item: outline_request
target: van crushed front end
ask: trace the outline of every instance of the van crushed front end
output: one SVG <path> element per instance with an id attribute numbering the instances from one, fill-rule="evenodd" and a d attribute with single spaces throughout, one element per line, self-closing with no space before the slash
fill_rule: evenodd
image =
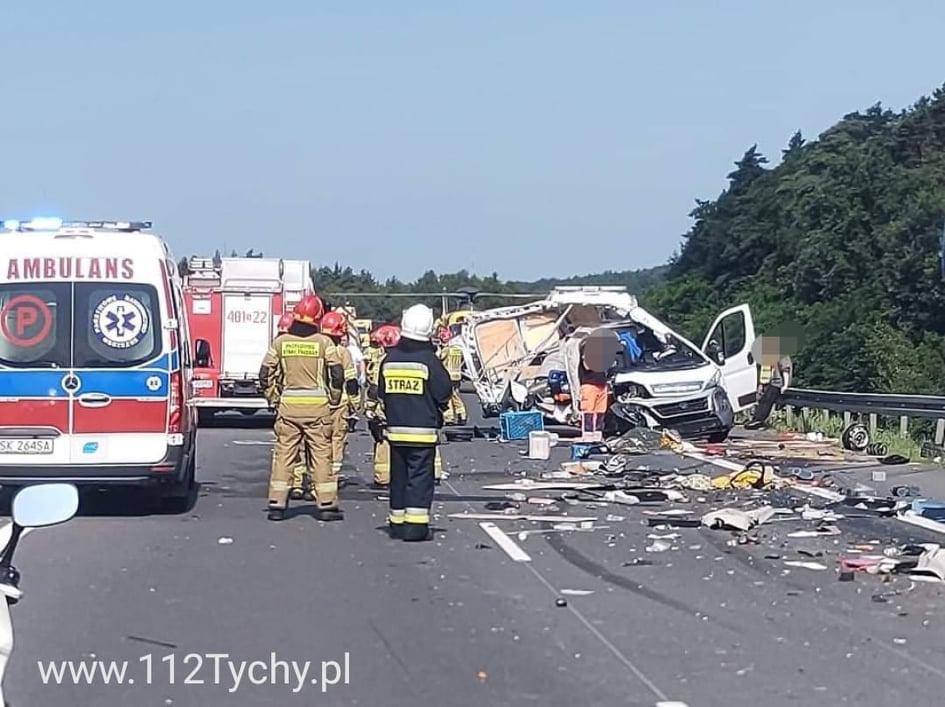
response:
<path id="1" fill-rule="evenodd" d="M 463 333 L 464 356 L 485 416 L 496 416 L 505 410 L 538 410 L 560 424 L 577 424 L 580 419 L 580 388 L 581 384 L 579 340 L 597 329 L 611 330 L 624 344 L 607 378 L 611 402 L 606 418 L 605 433 L 619 434 L 633 427 L 674 430 L 686 438 L 724 440 L 734 423 L 734 411 L 719 367 L 697 347 L 638 305 L 637 300 L 620 287 L 557 288 L 546 299 L 523 305 L 471 313 Z"/>

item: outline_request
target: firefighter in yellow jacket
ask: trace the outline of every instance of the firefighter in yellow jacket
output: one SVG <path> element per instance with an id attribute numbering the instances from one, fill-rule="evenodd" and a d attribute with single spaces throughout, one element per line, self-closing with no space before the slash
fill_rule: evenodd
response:
<path id="1" fill-rule="evenodd" d="M 371 347 L 368 352 L 367 361 L 368 386 L 365 403 L 365 413 L 371 433 L 374 439 L 373 466 L 373 488 L 378 489 L 386 489 L 390 481 L 390 453 L 389 446 L 383 435 L 384 419 L 383 407 L 380 401 L 377 387 L 381 365 L 384 359 L 385 350 L 396 345 L 400 337 L 399 327 L 395 325 L 383 325 L 371 333 Z"/>
<path id="2" fill-rule="evenodd" d="M 311 467 L 308 460 L 300 457 L 293 467 L 292 472 L 290 491 L 290 498 L 294 500 L 300 500 L 304 498 L 310 501 L 314 501 L 314 496 L 311 491 L 312 483 Z M 280 316 L 277 326 L 277 336 L 288 332 L 295 320 L 293 312 L 287 312 Z M 268 387 L 265 391 L 265 398 L 274 406 L 278 401 L 278 393 L 275 388 L 274 377 L 269 378 Z"/>
<path id="3" fill-rule="evenodd" d="M 260 381 L 264 390 L 271 391 L 277 415 L 274 427 L 275 439 L 269 488 L 269 520 L 283 521 L 288 503 L 292 468 L 300 458 L 308 461 L 313 471 L 318 518 L 322 520 L 341 520 L 343 516 L 339 508 L 337 476 L 331 470 L 331 403 L 340 401 L 344 375 L 342 361 L 332 340 L 318 332 L 318 323 L 323 313 L 323 305 L 317 296 L 307 295 L 295 306 L 293 323 L 288 332 L 275 338 L 266 355 L 260 370 Z"/>
<path id="4" fill-rule="evenodd" d="M 334 342 L 343 365 L 344 389 L 340 402 L 332 407 L 332 421 L 331 454 L 333 474 L 337 475 L 341 473 L 349 428 L 348 419 L 349 401 L 358 395 L 359 389 L 356 369 L 351 355 L 344 342 L 347 332 L 347 320 L 341 312 L 331 311 L 323 316 L 320 326 L 321 332 Z"/>
<path id="5" fill-rule="evenodd" d="M 439 336 L 441 344 L 438 354 L 449 374 L 452 386 L 452 392 L 448 406 L 444 413 L 444 423 L 448 425 L 465 425 L 467 420 L 467 412 L 465 404 L 460 393 L 460 387 L 462 380 L 463 353 L 460 346 L 450 343 L 452 336 L 448 328 L 444 327 L 439 330 Z"/>

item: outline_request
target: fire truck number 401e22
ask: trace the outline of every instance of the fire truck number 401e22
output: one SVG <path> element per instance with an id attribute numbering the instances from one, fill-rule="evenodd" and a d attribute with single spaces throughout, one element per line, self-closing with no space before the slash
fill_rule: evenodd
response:
<path id="1" fill-rule="evenodd" d="M 269 314 L 265 311 L 255 310 L 257 311 L 232 310 L 227 313 L 227 321 L 235 324 L 246 323 L 262 324 L 268 322 L 269 318 Z"/>

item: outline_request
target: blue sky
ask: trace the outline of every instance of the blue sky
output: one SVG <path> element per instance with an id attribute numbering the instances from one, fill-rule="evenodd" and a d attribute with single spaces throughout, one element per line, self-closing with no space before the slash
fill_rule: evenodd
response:
<path id="1" fill-rule="evenodd" d="M 753 142 L 774 161 L 795 128 L 812 138 L 847 112 L 879 102 L 900 109 L 945 82 L 942 59 L 943 4 L 871 2 L 523 2 L 318 2 L 52 1 L 4 4 L 0 12 L 4 38 L 0 90 L 3 136 L 0 213 L 9 218 L 49 212 L 71 218 L 150 218 L 179 255 L 256 247 L 268 254 L 364 267 L 384 276 L 415 277 L 427 269 L 497 271 L 504 277 L 527 278 L 661 264 L 677 248 L 695 198 L 713 197 L 723 188 L 732 164 Z"/>

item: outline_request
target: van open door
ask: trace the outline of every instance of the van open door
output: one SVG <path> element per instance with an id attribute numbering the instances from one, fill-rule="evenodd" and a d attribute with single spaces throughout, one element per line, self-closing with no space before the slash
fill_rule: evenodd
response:
<path id="1" fill-rule="evenodd" d="M 748 408 L 755 402 L 757 387 L 757 374 L 755 362 L 751 350 L 755 337 L 754 325 L 749 305 L 743 304 L 724 311 L 717 316 L 702 345 L 703 352 L 721 368 L 725 387 L 734 410 L 739 411 Z"/>

